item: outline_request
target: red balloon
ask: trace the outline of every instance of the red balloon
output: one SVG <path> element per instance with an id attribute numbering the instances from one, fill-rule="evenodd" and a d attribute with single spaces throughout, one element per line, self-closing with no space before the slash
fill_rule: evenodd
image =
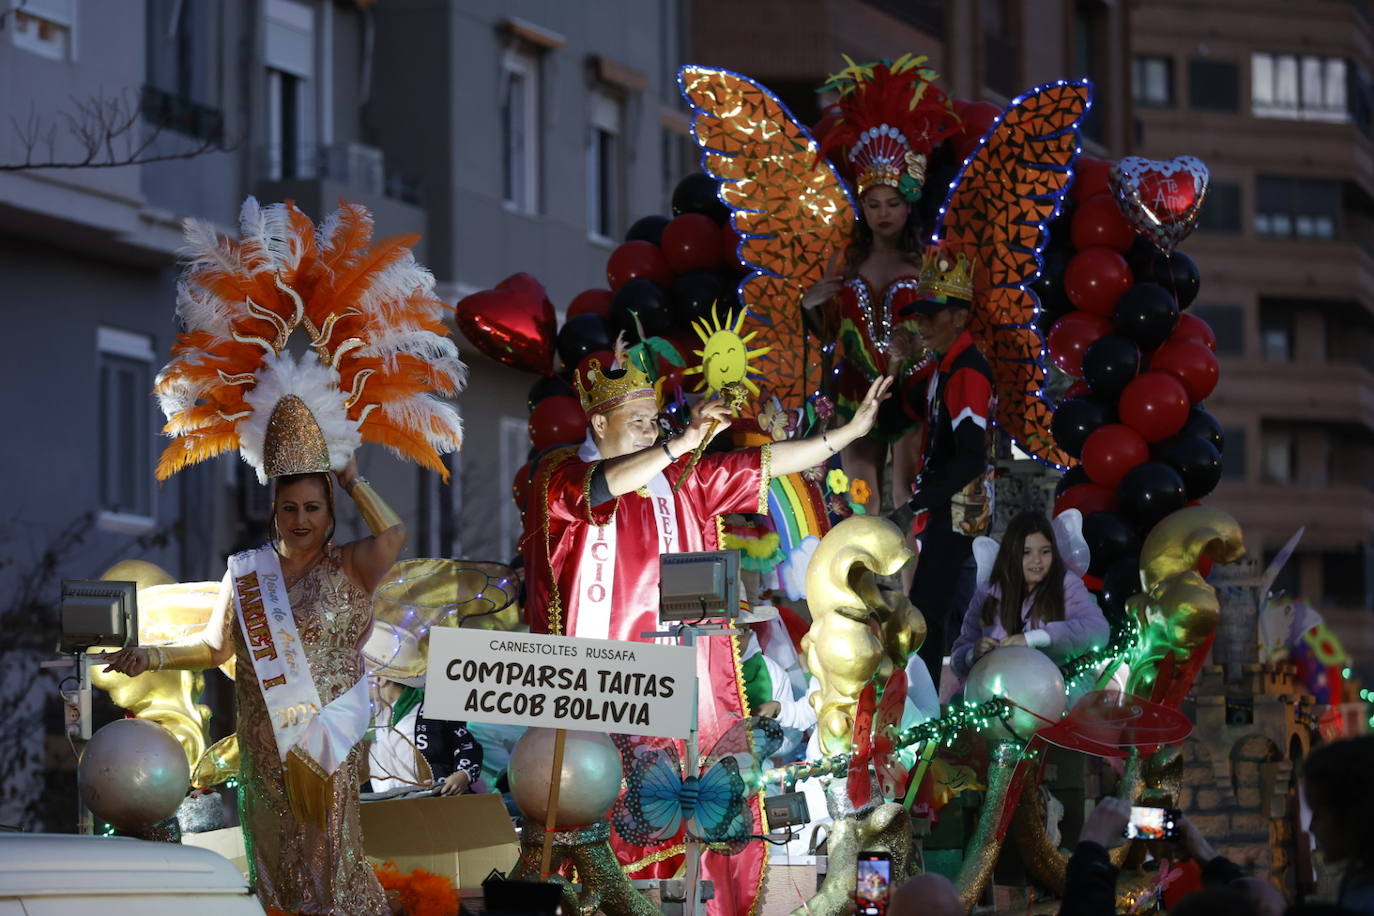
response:
<path id="1" fill-rule="evenodd" d="M 1053 514 L 1057 516 L 1070 509 L 1078 509 L 1084 517 L 1100 511 L 1114 511 L 1117 507 L 1117 495 L 1115 489 L 1091 482 L 1076 485 L 1065 489 L 1055 502 Z"/>
<path id="2" fill-rule="evenodd" d="M 1091 387 L 1084 381 L 1080 380 L 1075 382 L 1063 393 L 1062 400 L 1084 397 L 1091 393 Z"/>
<path id="3" fill-rule="evenodd" d="M 1082 201 L 1072 215 L 1071 226 L 1072 240 L 1075 249 L 1081 250 L 1100 245 L 1124 253 L 1130 248 L 1137 236 L 1135 230 L 1122 214 L 1117 203 L 1110 193 L 1104 192 L 1092 196 Z"/>
<path id="4" fill-rule="evenodd" d="M 739 271 L 745 270 L 745 266 L 739 257 L 738 251 L 741 240 L 741 236 L 734 228 L 731 222 L 727 221 L 720 229 L 721 239 L 721 260 L 725 267 Z"/>
<path id="5" fill-rule="evenodd" d="M 1180 315 L 1170 335 L 1170 340 L 1193 340 L 1203 344 L 1215 353 L 1217 348 L 1216 336 L 1209 324 L 1204 320 L 1192 314 L 1186 312 Z"/>
<path id="6" fill-rule="evenodd" d="M 515 474 L 512 482 L 511 495 L 518 509 L 522 514 L 527 510 L 532 482 L 532 465 L 526 462 Z"/>
<path id="7" fill-rule="evenodd" d="M 989 102 L 974 102 L 968 104 L 958 113 L 963 123 L 958 132 L 949 139 L 959 159 L 965 159 L 974 151 L 979 142 L 1002 112 L 1001 107 Z"/>
<path id="8" fill-rule="evenodd" d="M 587 422 L 580 403 L 577 398 L 565 395 L 555 395 L 540 401 L 531 413 L 528 423 L 529 434 L 535 448 L 541 450 L 555 446 L 579 442 L 585 437 Z"/>
<path id="9" fill-rule="evenodd" d="M 683 213 L 672 220 L 664 230 L 661 242 L 662 253 L 672 271 L 679 275 L 695 270 L 716 268 L 721 263 L 721 231 L 716 222 L 709 217 L 698 213 Z"/>
<path id="10" fill-rule="evenodd" d="M 1074 167 L 1075 174 L 1070 190 L 1070 196 L 1076 202 L 1082 202 L 1097 194 L 1109 191 L 1110 162 L 1092 157 L 1080 156 Z"/>
<path id="11" fill-rule="evenodd" d="M 1181 382 L 1190 400 L 1194 403 L 1200 402 L 1212 393 L 1219 381 L 1219 368 L 1216 356 L 1204 343 L 1189 339 L 1175 340 L 1171 339 L 1159 347 L 1152 355 L 1150 365 L 1151 370 L 1172 374 Z"/>
<path id="12" fill-rule="evenodd" d="M 616 248 L 609 257 L 606 270 L 608 283 L 612 290 L 617 290 L 631 280 L 641 277 L 646 277 L 658 285 L 665 288 L 671 285 L 674 275 L 658 246 L 646 241 L 638 240 L 624 243 Z M 709 222 L 709 217 L 702 217 Z"/>
<path id="13" fill-rule="evenodd" d="M 1206 556 L 1202 556 L 1199 561 L 1198 566 L 1198 572 L 1204 579 L 1210 575 L 1213 567 L 1213 561 L 1211 557 Z"/>
<path id="14" fill-rule="evenodd" d="M 1060 318 L 1050 330 L 1047 343 L 1051 357 L 1057 366 L 1068 375 L 1076 377 L 1081 376 L 1083 354 L 1092 343 L 1112 332 L 1113 324 L 1104 317 L 1087 312 L 1073 311 Z"/>
<path id="15" fill-rule="evenodd" d="M 554 309 L 542 284 L 529 273 L 516 273 L 491 289 L 470 294 L 455 305 L 455 320 L 462 334 L 487 356 L 511 367 L 541 374 L 552 374 L 556 320 Z"/>
<path id="16" fill-rule="evenodd" d="M 1187 421 L 1190 407 L 1188 392 L 1178 377 L 1162 371 L 1149 371 L 1137 376 L 1127 384 L 1119 399 L 1118 410 L 1122 422 L 1136 431 L 1148 442 L 1158 442 L 1179 432 Z"/>
<path id="17" fill-rule="evenodd" d="M 588 289 L 577 295 L 570 303 L 567 309 L 565 319 L 588 313 L 597 315 L 609 322 L 611 315 L 611 305 L 613 294 L 609 289 Z"/>
<path id="18" fill-rule="evenodd" d="M 1109 424 L 1096 429 L 1085 440 L 1082 451 L 1082 465 L 1092 482 L 1114 490 L 1127 472 L 1149 459 L 1149 448 L 1144 438 L 1134 429 L 1123 424 Z"/>
<path id="19" fill-rule="evenodd" d="M 1066 294 L 1078 308 L 1105 317 L 1112 316 L 1117 301 L 1135 282 L 1128 264 L 1119 252 L 1105 246 L 1096 246 L 1078 251 L 1065 268 L 1063 284 Z"/>

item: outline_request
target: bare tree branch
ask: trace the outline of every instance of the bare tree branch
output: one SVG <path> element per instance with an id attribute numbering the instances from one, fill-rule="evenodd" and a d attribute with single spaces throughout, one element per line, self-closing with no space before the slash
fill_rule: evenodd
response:
<path id="1" fill-rule="evenodd" d="M 166 117 L 156 122 L 140 137 L 142 112 L 137 95 L 127 89 L 118 96 L 107 97 L 102 93 L 85 99 L 71 98 L 71 109 L 58 112 L 52 123 L 45 123 L 32 107 L 23 125 L 12 114 L 9 120 L 14 133 L 24 150 L 23 161 L 0 162 L 0 170 L 108 168 L 194 158 L 216 152 L 229 152 L 235 147 L 209 137 L 203 138 L 196 144 L 176 152 L 160 152 L 153 148 L 171 119 Z M 75 150 L 68 157 L 57 156 L 58 120 L 65 128 L 65 134 L 75 141 Z M 46 157 L 34 157 L 40 147 L 47 149 Z"/>

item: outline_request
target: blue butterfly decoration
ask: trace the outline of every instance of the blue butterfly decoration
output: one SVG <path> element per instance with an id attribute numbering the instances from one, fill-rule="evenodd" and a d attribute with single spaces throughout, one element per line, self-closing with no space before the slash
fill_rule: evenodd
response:
<path id="1" fill-rule="evenodd" d="M 729 729 L 704 760 L 700 774 L 683 777 L 675 743 L 651 747 L 630 736 L 614 736 L 624 759 L 626 790 L 611 811 L 611 821 L 620 837 L 635 846 L 652 846 L 675 837 L 685 824 L 688 835 L 705 842 L 727 844 L 742 843 L 758 832 L 748 798 L 759 790 L 759 776 L 771 755 L 782 745 L 782 730 L 773 719 L 755 717 L 741 720 Z"/>

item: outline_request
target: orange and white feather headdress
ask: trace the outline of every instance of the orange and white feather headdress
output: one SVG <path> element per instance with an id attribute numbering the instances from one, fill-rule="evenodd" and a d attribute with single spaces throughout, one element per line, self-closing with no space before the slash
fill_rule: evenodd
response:
<path id="1" fill-rule="evenodd" d="M 448 478 L 440 455 L 460 447 L 462 429 L 458 410 L 444 398 L 456 395 L 465 383 L 466 369 L 442 319 L 447 307 L 433 295 L 434 277 L 413 258 L 414 236 L 389 238 L 372 245 L 372 217 L 364 207 L 345 203 L 317 228 L 292 202 L 261 206 L 251 196 L 241 207 L 239 240 L 221 239 L 210 225 L 189 219 L 185 228 L 187 265 L 178 283 L 177 314 L 185 326 L 155 387 L 167 421 L 163 431 L 173 439 L 159 460 L 156 476 L 161 481 L 185 467 L 237 448 L 262 481 L 287 474 L 342 469 L 362 441 L 377 442 Z M 286 347 L 296 331 L 302 330 L 310 349 L 298 357 Z"/>

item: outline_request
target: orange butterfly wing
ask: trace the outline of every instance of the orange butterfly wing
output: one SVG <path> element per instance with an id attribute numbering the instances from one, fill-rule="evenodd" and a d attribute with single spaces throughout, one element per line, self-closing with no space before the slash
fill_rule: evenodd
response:
<path id="1" fill-rule="evenodd" d="M 752 347 L 772 347 L 759 366 L 772 392 L 790 409 L 799 408 L 820 383 L 819 342 L 808 336 L 802 325 L 800 300 L 804 292 L 822 276 L 832 251 L 844 244 L 856 213 L 846 187 L 828 162 L 818 158 L 818 145 L 806 129 L 768 89 L 737 73 L 715 68 L 686 65 L 679 72 L 679 87 L 694 111 L 693 136 L 703 151 L 703 169 L 720 182 L 720 198 L 732 211 L 733 225 L 742 238 L 740 257 L 752 269 L 740 286 L 741 301 L 749 310 L 741 335 L 757 331 Z"/>
<path id="2" fill-rule="evenodd" d="M 968 327 L 992 370 L 997 398 L 996 421 L 1024 451 L 1041 460 L 1064 468 L 1077 463 L 1054 442 L 1049 428 L 1053 410 L 1041 394 L 1045 379 L 1045 343 L 1035 323 L 1038 306 L 1035 295 L 1026 289 L 1042 267 L 1038 250 L 1046 244 L 1045 226 L 1058 212 L 1072 176 L 1071 167 L 1079 150 L 1079 124 L 1090 104 L 1090 84 L 1085 80 L 1055 83 L 1031 91 L 1012 104 L 965 165 L 946 200 L 940 235 L 953 252 L 966 254 L 975 263 L 975 300 Z"/>

